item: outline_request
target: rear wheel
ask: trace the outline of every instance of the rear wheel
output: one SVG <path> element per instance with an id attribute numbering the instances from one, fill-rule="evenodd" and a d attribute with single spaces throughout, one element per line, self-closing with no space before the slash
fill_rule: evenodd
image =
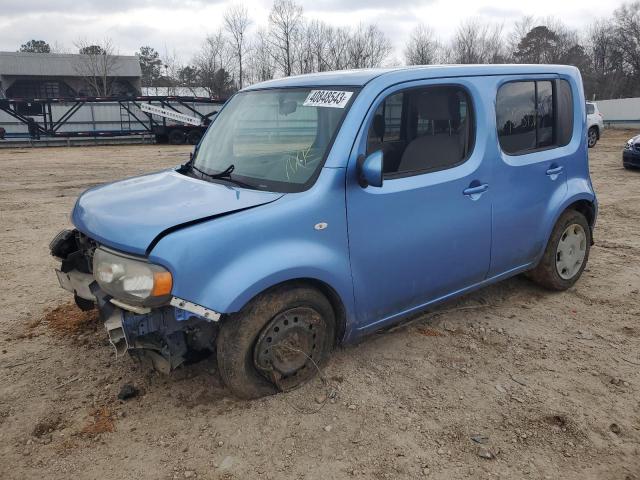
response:
<path id="1" fill-rule="evenodd" d="M 538 265 L 529 273 L 529 277 L 535 282 L 546 288 L 554 290 L 565 290 L 571 287 L 578 280 L 587 264 L 591 243 L 591 232 L 586 218 L 580 213 L 574 210 L 567 210 L 561 215 L 554 228 L 542 258 Z"/>
<path id="2" fill-rule="evenodd" d="M 588 146 L 589 148 L 593 148 L 596 144 L 598 140 L 598 131 L 596 127 L 591 127 L 588 131 Z"/>
<path id="3" fill-rule="evenodd" d="M 313 378 L 328 358 L 334 343 L 335 333 L 335 316 L 331 305 L 324 295 L 315 289 L 300 285 L 278 287 L 257 297 L 238 313 L 229 316 L 222 324 L 217 340 L 217 357 L 220 374 L 224 382 L 236 396 L 243 398 L 255 398 L 293 389 Z"/>

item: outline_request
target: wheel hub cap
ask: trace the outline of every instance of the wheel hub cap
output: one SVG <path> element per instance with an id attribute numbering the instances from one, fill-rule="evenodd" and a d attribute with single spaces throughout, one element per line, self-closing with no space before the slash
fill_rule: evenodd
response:
<path id="1" fill-rule="evenodd" d="M 254 349 L 254 364 L 260 371 L 283 390 L 291 388 L 311 377 L 315 372 L 313 363 L 318 360 L 324 347 L 325 331 L 324 323 L 319 313 L 310 307 L 297 307 L 282 312 L 274 317 L 259 336 Z"/>
<path id="2" fill-rule="evenodd" d="M 556 256 L 556 269 L 560 277 L 566 280 L 573 278 L 580 270 L 584 262 L 586 254 L 586 246 L 587 236 L 582 226 L 577 224 L 572 224 L 566 228 L 561 237 L 557 247 Z"/>

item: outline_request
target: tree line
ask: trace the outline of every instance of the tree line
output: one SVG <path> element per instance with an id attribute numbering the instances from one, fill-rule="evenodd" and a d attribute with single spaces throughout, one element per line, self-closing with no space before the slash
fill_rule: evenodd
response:
<path id="1" fill-rule="evenodd" d="M 414 28 L 404 46 L 402 59 L 393 58 L 393 46 L 388 36 L 375 24 L 360 24 L 355 27 L 336 27 L 321 21 L 306 18 L 302 6 L 292 0 L 275 0 L 270 11 L 266 28 L 255 28 L 247 8 L 240 4 L 229 7 L 224 13 L 222 27 L 206 36 L 193 58 L 185 62 L 174 53 L 161 54 L 150 46 L 142 46 L 137 53 L 141 65 L 143 86 L 193 89 L 203 88 L 209 96 L 225 97 L 246 85 L 283 76 L 344 69 L 399 65 L 520 63 L 548 63 L 573 65 L 579 68 L 583 77 L 587 98 L 601 99 L 640 96 L 640 0 L 624 3 L 608 18 L 594 19 L 591 25 L 580 31 L 569 28 L 556 18 L 522 17 L 507 30 L 502 24 L 486 22 L 473 18 L 462 21 L 449 39 L 439 39 L 429 25 L 421 23 Z M 102 71 L 109 63 L 104 58 L 114 55 L 113 41 L 105 40 L 102 44 L 76 43 L 80 52 L 101 59 Z M 50 52 L 51 48 L 43 40 L 33 40 L 21 46 L 20 51 Z"/>

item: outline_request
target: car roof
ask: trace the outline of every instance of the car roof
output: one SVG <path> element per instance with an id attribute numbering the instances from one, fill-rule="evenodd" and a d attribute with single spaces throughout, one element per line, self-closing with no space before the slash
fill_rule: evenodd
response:
<path id="1" fill-rule="evenodd" d="M 490 65 L 438 65 L 364 69 L 333 71 L 293 76 L 276 79 L 252 85 L 243 90 L 253 90 L 271 88 L 324 86 L 340 86 L 361 87 L 375 79 L 387 80 L 391 84 L 399 81 L 412 80 L 420 78 L 433 78 L 471 76 L 535 74 L 563 74 L 574 75 L 578 70 L 574 67 L 563 65 L 494 64 Z"/>

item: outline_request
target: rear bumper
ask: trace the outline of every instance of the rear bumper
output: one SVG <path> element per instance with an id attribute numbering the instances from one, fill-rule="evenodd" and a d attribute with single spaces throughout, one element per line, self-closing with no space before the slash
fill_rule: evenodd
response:
<path id="1" fill-rule="evenodd" d="M 628 167 L 640 168 L 640 151 L 636 150 L 623 150 L 623 166 Z"/>

